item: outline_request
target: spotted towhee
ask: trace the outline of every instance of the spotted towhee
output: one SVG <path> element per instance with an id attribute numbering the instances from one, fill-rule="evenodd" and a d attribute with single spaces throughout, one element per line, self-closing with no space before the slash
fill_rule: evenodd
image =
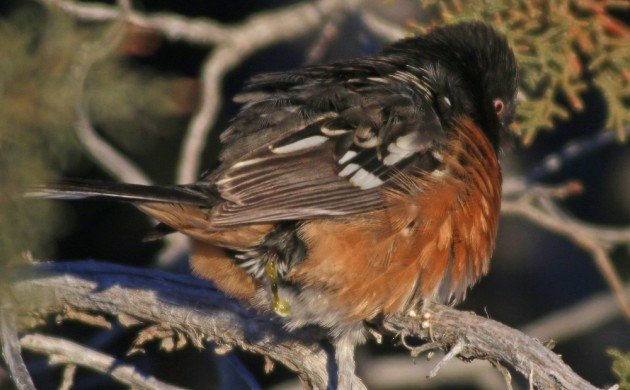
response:
<path id="1" fill-rule="evenodd" d="M 352 349 L 363 338 L 364 321 L 436 301 L 457 301 L 487 271 L 494 244 L 500 205 L 501 175 L 497 154 L 500 133 L 512 119 L 517 88 L 517 70 L 514 56 L 505 38 L 483 23 L 463 23 L 433 29 L 425 35 L 404 39 L 389 46 L 375 56 L 255 77 L 235 100 L 244 105 L 221 137 L 223 148 L 220 166 L 189 185 L 165 187 L 91 182 L 65 182 L 38 189 L 39 196 L 70 198 L 93 197 L 129 201 L 173 231 L 183 232 L 192 239 L 191 265 L 197 275 L 212 280 L 222 291 L 258 309 L 274 309 L 290 328 L 313 324 L 328 328 L 336 341 L 341 387 L 361 387 L 360 382 L 349 382 L 354 368 Z"/>

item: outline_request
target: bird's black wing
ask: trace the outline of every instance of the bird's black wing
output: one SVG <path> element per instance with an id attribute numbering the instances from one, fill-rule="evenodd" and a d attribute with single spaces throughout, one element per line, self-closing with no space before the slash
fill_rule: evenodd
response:
<path id="1" fill-rule="evenodd" d="M 385 58 L 373 58 L 279 74 L 267 74 L 254 79 L 245 92 L 236 99 L 245 104 L 231 125 L 222 135 L 224 146 L 221 168 L 200 180 L 215 185 L 220 197 L 226 200 L 213 208 L 210 220 L 216 227 L 247 223 L 305 219 L 314 217 L 346 215 L 383 208 L 382 190 L 398 173 L 413 164 L 415 169 L 422 169 L 430 153 L 444 138 L 444 132 L 434 108 L 430 86 L 419 68 L 393 63 Z"/>

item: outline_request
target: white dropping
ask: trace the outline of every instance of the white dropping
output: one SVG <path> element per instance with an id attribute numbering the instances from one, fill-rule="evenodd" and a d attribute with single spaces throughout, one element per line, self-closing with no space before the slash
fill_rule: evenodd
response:
<path id="1" fill-rule="evenodd" d="M 376 187 L 382 184 L 384 182 L 376 176 L 364 169 L 359 169 L 352 177 L 350 180 L 351 183 L 359 187 L 364 190 Z"/>
<path id="2" fill-rule="evenodd" d="M 278 147 L 270 147 L 270 149 L 273 153 L 280 154 L 289 153 L 297 151 L 311 148 L 322 144 L 328 140 L 328 137 L 318 135 L 314 135 L 294 142 L 289 144 Z"/>
<path id="3" fill-rule="evenodd" d="M 350 150 L 349 149 L 341 158 L 338 162 L 339 164 L 343 164 L 353 158 L 357 155 L 357 152 Z"/>
<path id="4" fill-rule="evenodd" d="M 344 169 L 339 172 L 339 176 L 345 177 L 353 173 L 359 169 L 361 167 L 357 164 L 348 164 Z"/>
<path id="5" fill-rule="evenodd" d="M 450 107 L 452 105 L 450 99 L 448 97 L 444 97 L 444 102 Z"/>

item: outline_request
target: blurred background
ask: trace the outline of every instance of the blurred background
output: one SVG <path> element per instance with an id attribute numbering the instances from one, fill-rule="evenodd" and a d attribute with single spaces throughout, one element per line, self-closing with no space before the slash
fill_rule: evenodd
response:
<path id="1" fill-rule="evenodd" d="M 201 172 L 178 170 L 187 133 L 202 104 L 214 104 L 201 98 L 204 85 L 201 76 L 222 43 L 179 39 L 143 25 L 127 23 L 109 13 L 78 12 L 95 4 L 111 12 L 127 2 L 94 2 L 2 0 L 0 8 L 0 267 L 26 262 L 29 258 L 59 260 L 93 259 L 142 267 L 156 267 L 187 273 L 185 242 L 176 238 L 169 242 L 141 242 L 153 222 L 130 206 L 115 203 L 24 201 L 19 195 L 25 187 L 61 177 L 73 177 L 171 184 Z M 630 155 L 626 139 L 629 133 L 630 31 L 627 24 L 630 8 L 626 1 L 461 1 L 371 0 L 354 4 L 349 10 L 322 13 L 322 22 L 302 33 L 263 46 L 222 69 L 212 88 L 217 88 L 216 116 L 206 124 L 211 131 L 203 140 L 200 169 L 213 168 L 219 148 L 218 136 L 239 108 L 230 100 L 254 74 L 376 53 L 391 38 L 463 19 L 483 19 L 507 35 L 516 51 L 521 71 L 520 107 L 513 138 L 505 143 L 503 159 L 504 176 L 513 183 L 552 184 L 580 181 L 583 192 L 555 202 L 581 221 L 604 226 L 630 229 Z M 525 328 L 544 318 L 561 318 L 565 310 L 594 297 L 610 296 L 608 285 L 589 254 L 567 238 L 545 230 L 535 222 L 512 214 L 502 217 L 497 248 L 490 273 L 469 294 L 461 308 L 481 313 L 515 328 Z M 281 367 L 265 375 L 263 358 L 237 352 L 219 358 L 190 346 L 169 354 L 150 343 L 144 356 L 124 357 L 135 332 L 119 330 L 110 335 L 81 325 L 48 326 L 45 332 L 71 338 L 118 357 L 167 382 L 191 388 L 249 388 L 242 375 L 248 371 L 263 388 L 292 388 L 298 385 L 293 374 Z M 370 388 L 410 388 L 471 389 L 504 388 L 502 378 L 485 363 L 453 363 L 432 381 L 425 381 L 429 366 L 421 356 L 415 365 L 403 348 L 388 340 L 382 345 L 369 344 L 359 349 L 359 371 Z M 615 368 L 629 376 L 630 326 L 612 300 L 615 311 L 597 324 L 560 338 L 554 349 L 581 376 L 599 386 L 617 382 L 609 349 L 626 352 L 625 366 L 620 354 Z M 268 12 L 289 10 L 305 1 L 190 0 L 183 2 L 144 0 L 130 3 L 134 10 L 143 14 L 168 13 L 190 18 L 205 18 L 230 26 Z M 25 355 L 38 388 L 57 388 L 62 372 L 39 355 Z M 620 280 L 630 280 L 629 242 L 607 248 Z M 74 388 L 116 388 L 120 386 L 107 378 L 79 368 Z M 121 174 L 104 161 L 105 152 L 97 145 L 108 145 L 140 172 Z M 565 150 L 558 170 L 544 157 Z M 11 388 L 5 372 L 0 366 L 0 388 Z M 516 389 L 527 384 L 516 374 Z M 576 156 L 568 145 L 582 145 Z M 575 322 L 567 321 L 564 326 L 570 331 Z"/>

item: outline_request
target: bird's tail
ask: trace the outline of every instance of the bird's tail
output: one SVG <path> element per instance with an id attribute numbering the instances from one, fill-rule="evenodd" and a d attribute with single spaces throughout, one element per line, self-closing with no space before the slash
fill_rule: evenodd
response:
<path id="1" fill-rule="evenodd" d="M 67 180 L 31 188 L 25 195 L 27 197 L 53 199 L 64 199 L 73 200 L 82 199 L 113 200 L 127 202 L 145 202 L 174 203 L 207 206 L 212 203 L 212 195 L 206 192 L 203 188 L 196 186 L 166 186 L 144 185 L 110 182 L 79 180 Z"/>

